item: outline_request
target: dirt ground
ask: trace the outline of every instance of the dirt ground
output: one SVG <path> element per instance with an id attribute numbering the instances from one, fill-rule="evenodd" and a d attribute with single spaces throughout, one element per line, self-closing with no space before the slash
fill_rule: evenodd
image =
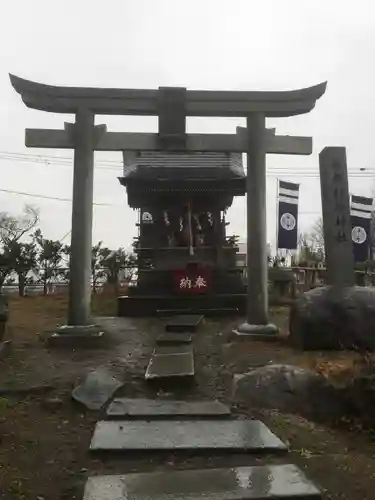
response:
<path id="1" fill-rule="evenodd" d="M 273 411 L 247 412 L 249 416 L 259 417 L 280 437 L 290 444 L 291 452 L 286 458 L 264 457 L 259 459 L 243 454 L 222 454 L 193 456 L 185 453 L 171 454 L 132 454 L 125 458 L 107 457 L 102 460 L 90 455 L 88 450 L 95 423 L 100 417 L 100 412 L 88 412 L 71 400 L 71 389 L 92 369 L 102 365 L 108 368 L 124 383 L 121 393 L 129 397 L 142 397 L 155 395 L 155 390 L 147 387 L 143 378 L 156 333 L 163 330 L 163 321 L 106 319 L 101 320 L 104 327 L 117 325 L 117 333 L 105 349 L 86 351 L 48 350 L 36 335 L 64 323 L 66 311 L 66 297 L 62 296 L 11 299 L 8 337 L 12 339 L 12 350 L 0 362 L 0 498 L 7 500 L 66 500 L 81 499 L 86 479 L 88 475 L 175 469 L 285 462 L 297 463 L 325 493 L 325 498 L 335 500 L 369 500 L 374 498 L 375 476 L 375 455 L 372 436 L 370 432 L 339 430 L 315 424 L 295 415 L 284 414 Z M 353 364 L 354 354 L 296 353 L 281 343 L 230 343 L 227 336 L 235 323 L 231 321 L 206 321 L 194 338 L 196 357 L 196 382 L 195 387 L 174 389 L 175 397 L 190 399 L 217 399 L 230 403 L 232 374 L 247 371 L 250 367 L 273 361 L 305 366 L 333 376 L 347 372 Z M 115 314 L 115 299 L 110 295 L 94 296 L 93 309 L 96 316 L 109 317 Z M 287 310 L 273 310 L 273 319 L 285 333 L 287 326 Z M 234 414 L 241 418 L 246 411 L 234 408 Z"/>

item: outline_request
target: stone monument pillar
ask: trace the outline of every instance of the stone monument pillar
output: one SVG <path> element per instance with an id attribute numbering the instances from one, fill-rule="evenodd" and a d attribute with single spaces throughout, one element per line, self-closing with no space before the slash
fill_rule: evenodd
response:
<path id="1" fill-rule="evenodd" d="M 346 154 L 345 147 L 326 147 L 319 155 L 319 160 L 321 191 L 323 223 L 327 274 L 327 285 L 354 286 L 355 280 L 353 246 L 351 235 L 350 206 Z"/>
<path id="2" fill-rule="evenodd" d="M 375 351 L 375 339 L 374 335 L 375 325 L 375 291 L 374 287 L 355 286 L 354 258 L 349 198 L 346 152 L 344 147 L 327 147 L 321 151 L 319 158 L 324 235 L 327 275 L 327 285 L 308 290 L 296 300 L 291 308 L 289 325 L 290 333 L 289 339 L 292 346 L 306 350 L 330 350 L 353 349 L 360 352 Z"/>

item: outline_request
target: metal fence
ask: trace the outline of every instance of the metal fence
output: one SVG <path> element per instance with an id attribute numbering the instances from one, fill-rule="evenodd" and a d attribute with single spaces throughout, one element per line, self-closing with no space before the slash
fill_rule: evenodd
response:
<path id="1" fill-rule="evenodd" d="M 326 285 L 326 268 L 307 267 L 281 267 L 275 268 L 269 267 L 269 279 L 270 291 L 275 294 L 293 298 L 302 293 L 318 286 Z M 59 294 L 64 294 L 68 292 L 69 284 L 68 269 L 64 268 L 48 269 L 48 276 L 44 269 L 31 271 L 27 274 L 22 293 L 27 296 Z M 118 269 L 117 276 L 109 272 L 107 268 L 96 269 L 92 277 L 91 284 L 93 293 L 100 294 L 107 291 L 115 292 L 119 294 L 125 294 L 128 289 L 137 285 L 138 275 L 141 271 L 153 272 L 151 268 L 139 269 L 129 266 L 125 266 Z M 358 286 L 375 286 L 375 272 L 369 271 L 356 271 L 356 280 Z M 10 277 L 11 282 L 4 282 L 1 288 L 2 293 L 9 295 L 19 294 L 20 290 L 17 276 L 14 272 Z M 238 266 L 234 271 L 240 273 L 245 287 L 247 283 L 247 266 Z M 155 272 L 160 272 L 159 268 Z"/>

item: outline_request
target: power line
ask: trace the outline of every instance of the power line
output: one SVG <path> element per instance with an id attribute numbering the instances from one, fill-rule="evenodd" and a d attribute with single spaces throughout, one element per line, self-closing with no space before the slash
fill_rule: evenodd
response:
<path id="1" fill-rule="evenodd" d="M 41 155 L 0 151 L 0 160 L 7 161 L 33 163 L 37 163 L 47 165 L 54 165 L 59 166 L 72 167 L 73 159 L 72 157 Z M 311 178 L 314 177 L 319 178 L 319 171 L 313 168 L 309 167 L 306 168 L 293 166 L 289 168 L 282 166 L 274 166 L 267 169 L 268 175 L 270 177 L 274 177 L 274 174 L 290 176 L 302 176 Z M 101 160 L 95 163 L 96 168 L 104 170 L 115 170 L 117 171 L 124 166 L 121 162 L 115 160 Z M 349 177 L 356 178 L 365 178 L 375 175 L 375 169 L 367 169 L 362 171 L 355 170 L 349 171 Z"/>
<path id="2" fill-rule="evenodd" d="M 63 198 L 50 196 L 33 193 L 30 193 L 12 190 L 4 189 L 0 188 L 0 192 L 6 192 L 4 193 L 19 195 L 31 197 L 45 199 L 57 201 L 68 202 L 72 202 L 72 199 L 67 198 Z M 107 203 L 100 203 L 94 202 L 93 205 L 98 206 L 118 206 L 120 205 L 116 205 Z"/>
<path id="3" fill-rule="evenodd" d="M 4 192 L 10 194 L 20 195 L 25 196 L 46 199 L 56 201 L 68 202 L 72 202 L 72 200 L 67 198 L 62 198 L 42 195 L 31 193 L 17 191 L 4 189 L 0 189 L 0 192 Z M 321 213 L 321 211 L 299 211 L 299 215 L 317 215 Z M 93 205 L 95 206 L 118 207 L 122 205 L 111 204 L 105 203 L 98 203 L 94 202 Z M 70 231 L 61 239 L 65 239 L 69 235 L 71 231 Z"/>
<path id="4" fill-rule="evenodd" d="M 0 160 L 23 162 L 40 163 L 46 165 L 52 164 L 60 166 L 72 167 L 73 157 L 62 157 L 43 155 L 39 155 L 24 153 L 20 153 L 0 151 Z M 309 167 L 305 169 L 302 167 L 293 167 L 289 169 L 283 166 L 275 166 L 267 169 L 267 176 L 276 178 L 281 177 L 301 177 L 306 179 L 319 178 L 319 171 Z M 16 195 L 65 202 L 72 202 L 72 199 L 33 193 L 0 188 L 0 192 Z M 95 164 L 97 168 L 108 170 L 117 170 L 124 165 L 114 160 L 103 160 Z M 351 178 L 374 178 L 375 170 L 366 170 L 360 172 L 356 171 L 353 173 L 349 171 L 347 175 Z M 93 206 L 123 206 L 118 204 L 102 203 L 93 202 Z M 245 172 L 247 170 L 245 165 Z"/>
<path id="5" fill-rule="evenodd" d="M 23 153 L 15 153 L 0 151 L 0 160 L 7 161 L 11 161 L 21 163 L 37 163 L 45 165 L 53 165 L 69 167 L 71 168 L 73 164 L 73 158 L 71 157 L 43 156 L 45 155 L 34 155 Z M 101 160 L 98 162 L 96 162 L 96 168 L 108 170 L 114 170 L 118 171 L 123 166 L 122 163 L 114 160 Z"/>
<path id="6" fill-rule="evenodd" d="M 34 193 L 25 192 L 7 189 L 0 188 L 0 192 L 4 192 L 4 193 L 35 198 L 44 199 L 55 201 L 68 202 L 72 202 L 72 199 L 68 198 L 65 198 L 50 196 Z M 93 202 L 93 206 L 116 207 L 123 206 L 119 204 L 101 203 L 97 202 Z M 305 214 L 309 213 L 313 214 L 319 212 L 304 212 Z"/>
<path id="7" fill-rule="evenodd" d="M 25 160 L 29 159 L 44 163 L 50 160 L 57 160 L 62 162 L 66 162 L 73 163 L 73 156 L 61 156 L 47 155 L 27 153 L 18 152 L 0 151 L 0 157 L 7 159 L 21 160 Z M 117 160 L 100 160 L 100 163 L 105 164 L 114 164 L 117 166 L 122 166 L 122 163 Z"/>
<path id="8" fill-rule="evenodd" d="M 64 234 L 62 238 L 61 237 L 59 241 L 62 241 L 66 238 L 71 234 L 72 230 L 71 229 L 66 233 Z"/>

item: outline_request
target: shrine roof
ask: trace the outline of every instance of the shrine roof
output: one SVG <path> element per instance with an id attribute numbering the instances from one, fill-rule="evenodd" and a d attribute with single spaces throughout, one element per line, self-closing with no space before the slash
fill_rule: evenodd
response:
<path id="1" fill-rule="evenodd" d="M 246 177 L 241 177 L 222 179 L 189 179 L 159 180 L 155 182 L 154 180 L 141 180 L 137 179 L 120 177 L 119 180 L 120 184 L 126 187 L 128 202 L 129 206 L 133 208 L 137 208 L 151 204 L 158 204 L 160 200 L 168 198 L 172 200 L 195 199 L 199 199 L 210 200 L 219 205 L 223 209 L 229 207 L 232 203 L 234 196 L 244 196 L 246 193 Z"/>
<path id="2" fill-rule="evenodd" d="M 157 181 L 204 180 L 211 179 L 216 181 L 220 180 L 239 179 L 245 178 L 245 174 L 242 162 L 242 154 L 238 153 L 176 153 L 154 152 L 150 153 L 144 152 L 129 161 L 124 161 L 124 171 L 123 180 L 126 185 L 126 179 L 132 180 Z"/>

